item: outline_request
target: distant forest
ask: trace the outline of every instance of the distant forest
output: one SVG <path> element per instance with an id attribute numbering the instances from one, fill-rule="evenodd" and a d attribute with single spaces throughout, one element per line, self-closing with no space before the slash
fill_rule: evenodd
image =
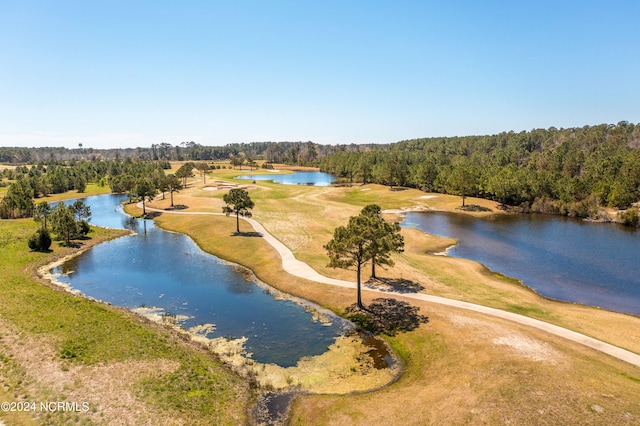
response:
<path id="1" fill-rule="evenodd" d="M 37 175 L 50 166 L 49 170 L 62 174 L 61 168 L 84 162 L 103 162 L 97 173 L 81 173 L 75 180 L 109 179 L 127 169 L 126 163 L 148 160 L 158 162 L 157 168 L 166 168 L 169 160 L 201 162 L 230 161 L 232 165 L 252 164 L 256 161 L 318 167 L 348 183 L 377 183 L 394 187 L 411 187 L 426 191 L 478 197 L 495 200 L 506 208 L 527 212 L 533 211 L 597 219 L 603 217 L 602 208 L 630 209 L 640 198 L 640 125 L 626 122 L 564 129 L 554 128 L 480 136 L 423 138 L 388 144 L 321 145 L 310 142 L 258 142 L 213 146 L 204 146 L 191 141 L 175 145 L 162 143 L 146 148 L 124 149 L 0 148 L 0 163 L 38 166 Z M 637 208 L 632 208 L 630 214 L 637 214 Z M 84 169 L 96 169 L 95 165 Z"/>

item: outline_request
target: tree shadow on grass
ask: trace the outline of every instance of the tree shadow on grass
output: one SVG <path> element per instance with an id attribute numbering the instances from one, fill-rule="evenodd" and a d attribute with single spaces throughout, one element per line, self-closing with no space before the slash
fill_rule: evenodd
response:
<path id="1" fill-rule="evenodd" d="M 474 212 L 489 212 L 493 211 L 489 208 L 482 206 L 470 204 L 456 208 L 459 210 Z"/>
<path id="2" fill-rule="evenodd" d="M 393 337 L 398 332 L 406 332 L 418 328 L 421 323 L 428 323 L 428 317 L 419 314 L 419 308 L 408 303 L 391 298 L 376 298 L 364 310 L 359 308 L 356 304 L 349 306 L 346 310 L 348 319 L 356 324 L 363 329 L 372 333 L 377 334 L 383 333 Z"/>
<path id="3" fill-rule="evenodd" d="M 419 283 L 407 279 L 399 278 L 370 278 L 365 284 L 366 287 L 373 288 L 387 292 L 410 293 L 417 293 L 426 288 Z"/>
<path id="4" fill-rule="evenodd" d="M 230 235 L 233 236 L 253 237 L 263 237 L 263 234 L 262 234 L 258 232 L 252 231 L 250 232 L 234 232 Z"/>
<path id="5" fill-rule="evenodd" d="M 175 210 L 183 210 L 188 208 L 188 206 L 186 205 L 181 204 L 177 204 L 171 207 L 168 207 L 164 210 L 170 211 Z"/>

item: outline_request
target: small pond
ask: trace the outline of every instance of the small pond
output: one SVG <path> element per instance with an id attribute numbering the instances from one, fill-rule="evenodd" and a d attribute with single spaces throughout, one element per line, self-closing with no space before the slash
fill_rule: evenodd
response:
<path id="1" fill-rule="evenodd" d="M 250 180 L 268 180 L 275 183 L 297 185 L 322 186 L 329 186 L 336 180 L 331 174 L 315 171 L 310 172 L 297 172 L 290 174 L 257 174 L 236 176 L 237 179 Z"/>
<path id="2" fill-rule="evenodd" d="M 124 213 L 119 203 L 127 196 L 104 195 L 86 198 L 84 202 L 91 207 L 93 224 L 110 227 L 132 229 L 136 235 L 121 238 L 100 245 L 54 269 L 54 273 L 62 274 L 58 279 L 88 296 L 130 309 L 143 307 L 157 308 L 170 319 L 175 317 L 184 329 L 210 324 L 214 325 L 204 332 L 207 337 L 248 338 L 244 346 L 254 360 L 264 363 L 272 363 L 285 367 L 295 365 L 301 357 L 323 354 L 336 337 L 347 331 L 350 324 L 329 312 L 320 310 L 321 314 L 300 302 L 277 297 L 268 287 L 259 285 L 239 269 L 203 251 L 188 236 L 163 230 L 155 226 L 153 221 L 136 219 Z"/>
<path id="3" fill-rule="evenodd" d="M 531 214 L 527 215 L 498 215 L 481 219 L 461 214 L 433 212 L 407 214 L 402 226 L 415 227 L 429 233 L 453 238 L 459 241 L 457 245 L 448 250 L 449 255 L 478 261 L 493 270 L 519 279 L 542 295 L 547 297 L 599 307 L 618 312 L 640 315 L 640 232 L 614 224 L 606 223 L 594 223 L 563 217 Z"/>

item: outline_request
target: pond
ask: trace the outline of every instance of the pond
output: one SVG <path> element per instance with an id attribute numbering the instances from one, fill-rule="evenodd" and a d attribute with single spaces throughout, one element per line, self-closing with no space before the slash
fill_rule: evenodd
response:
<path id="1" fill-rule="evenodd" d="M 231 339 L 246 338 L 245 347 L 254 360 L 263 363 L 272 363 L 285 367 L 295 365 L 301 357 L 323 354 L 337 337 L 347 331 L 350 324 L 329 312 L 302 302 L 283 299 L 267 287 L 255 282 L 239 269 L 203 251 L 188 236 L 162 230 L 154 225 L 153 221 L 137 219 L 125 214 L 119 204 L 127 196 L 105 195 L 86 198 L 85 203 L 91 207 L 93 224 L 110 227 L 132 229 L 136 235 L 121 238 L 99 245 L 54 269 L 54 273 L 62 274 L 58 279 L 90 297 L 130 309 L 143 307 L 159 309 L 164 316 L 178 319 L 184 329 L 211 324 L 204 334 L 209 338 L 226 337 Z"/>
<path id="2" fill-rule="evenodd" d="M 281 184 L 303 185 L 316 186 L 329 186 L 336 180 L 331 174 L 315 171 L 311 172 L 297 172 L 290 174 L 263 174 L 241 175 L 236 177 L 237 179 L 250 180 L 267 180 Z"/>
<path id="3" fill-rule="evenodd" d="M 458 239 L 458 244 L 447 251 L 449 255 L 478 261 L 492 270 L 519 279 L 545 297 L 595 306 L 618 312 L 640 315 L 640 232 L 613 224 L 588 222 L 562 217 L 542 215 L 498 215 L 481 219 L 462 214 L 434 212 L 414 213 L 407 214 L 402 226 L 417 228 L 429 233 Z"/>

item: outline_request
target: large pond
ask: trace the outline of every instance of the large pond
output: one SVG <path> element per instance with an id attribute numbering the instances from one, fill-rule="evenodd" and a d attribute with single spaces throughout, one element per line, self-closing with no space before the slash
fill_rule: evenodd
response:
<path id="1" fill-rule="evenodd" d="M 321 186 L 330 186 L 336 179 L 330 174 L 322 172 L 314 171 L 312 172 L 297 172 L 290 174 L 257 174 L 237 176 L 237 179 L 254 180 L 267 180 L 275 182 L 273 183 L 300 185 Z"/>
<path id="2" fill-rule="evenodd" d="M 127 197 L 112 195 L 88 197 L 85 201 L 92 209 L 92 224 L 116 228 L 125 228 L 135 231 L 136 235 L 121 238 L 97 246 L 52 271 L 63 275 L 57 278 L 88 296 L 130 309 L 144 307 L 160 309 L 164 317 L 184 320 L 178 323 L 186 329 L 212 323 L 216 328 L 206 330 L 207 337 L 248 338 L 244 346 L 254 360 L 264 363 L 274 363 L 284 367 L 295 365 L 300 358 L 324 353 L 337 336 L 346 331 L 348 323 L 328 312 L 323 312 L 319 320 L 317 311 L 302 303 L 275 297 L 269 289 L 249 280 L 238 269 L 203 251 L 189 238 L 181 234 L 164 231 L 154 225 L 153 221 L 136 219 L 124 213 L 119 203 Z"/>
<path id="3" fill-rule="evenodd" d="M 542 295 L 547 297 L 599 307 L 619 312 L 640 315 L 640 232 L 613 224 L 587 222 L 568 218 L 542 215 L 499 215 L 481 219 L 461 214 L 429 212 L 427 213 L 407 213 L 403 226 L 415 227 L 432 234 L 455 238 L 460 243 L 448 251 L 449 255 L 478 261 L 493 270 L 519 279 Z"/>

